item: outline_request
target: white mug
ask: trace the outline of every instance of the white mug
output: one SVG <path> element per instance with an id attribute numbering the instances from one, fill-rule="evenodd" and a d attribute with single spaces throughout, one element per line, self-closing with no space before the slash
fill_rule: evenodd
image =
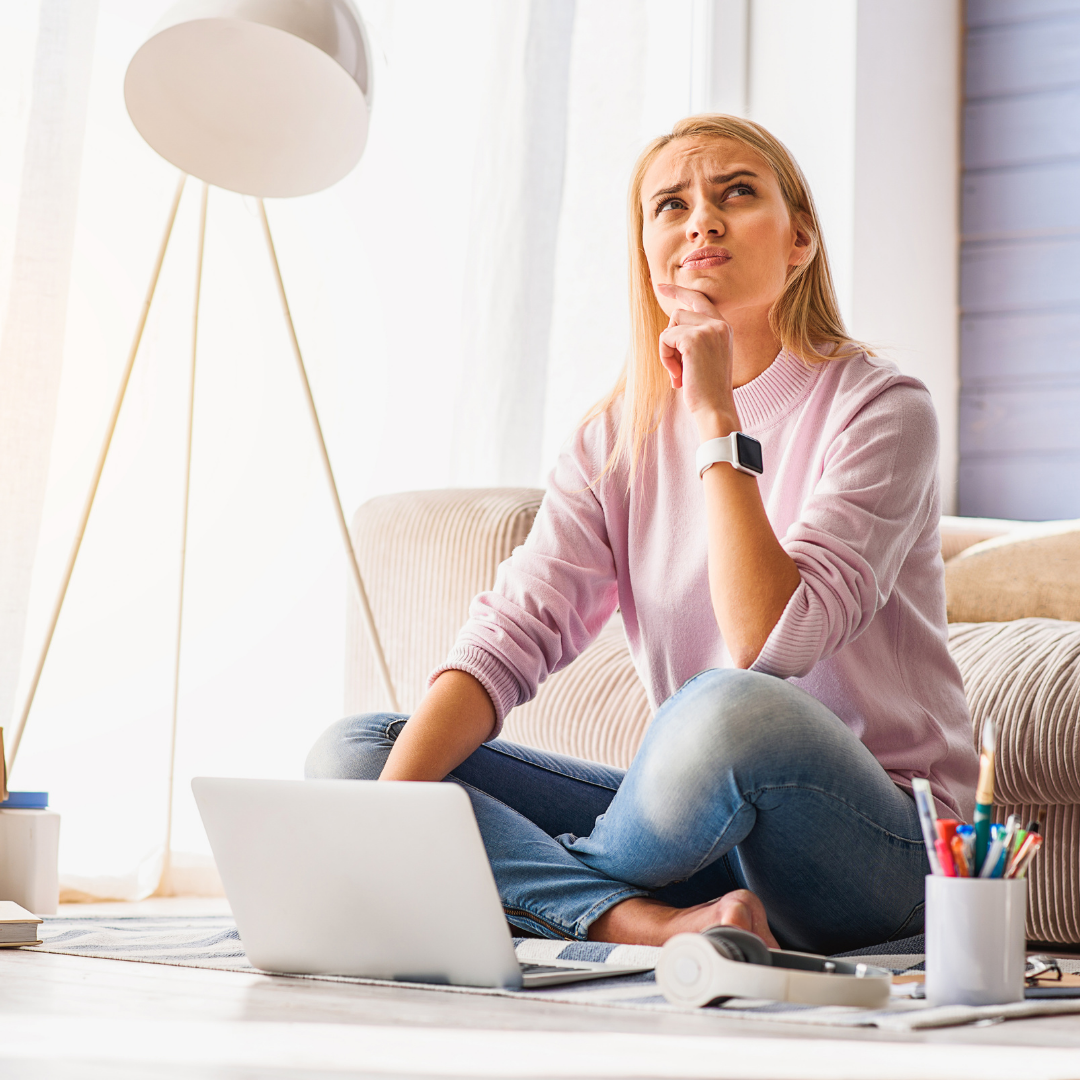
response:
<path id="1" fill-rule="evenodd" d="M 1026 879 L 954 878 L 932 875 L 925 882 L 926 998 L 930 1005 L 987 1005 L 1023 1001 L 1025 963 Z"/>

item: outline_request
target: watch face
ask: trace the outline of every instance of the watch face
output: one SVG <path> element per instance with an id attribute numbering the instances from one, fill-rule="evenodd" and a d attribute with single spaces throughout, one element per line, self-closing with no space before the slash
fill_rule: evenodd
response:
<path id="1" fill-rule="evenodd" d="M 739 465 L 760 475 L 763 473 L 763 461 L 761 445 L 759 441 L 738 431 L 736 438 Z"/>

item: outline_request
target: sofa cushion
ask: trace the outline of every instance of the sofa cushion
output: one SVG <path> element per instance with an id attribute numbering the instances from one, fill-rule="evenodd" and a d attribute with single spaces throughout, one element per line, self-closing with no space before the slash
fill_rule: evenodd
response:
<path id="1" fill-rule="evenodd" d="M 949 648 L 960 669 L 972 715 L 976 745 L 980 745 L 982 725 L 992 716 L 998 726 L 995 803 L 1080 804 L 1080 622 L 1028 618 L 1004 623 L 953 624 L 949 629 Z"/>
<path id="2" fill-rule="evenodd" d="M 1002 622 L 1031 617 L 1080 621 L 1080 521 L 1038 523 L 1018 528 L 1002 536 L 976 544 L 949 561 L 945 569 L 948 617 L 950 622 Z"/>

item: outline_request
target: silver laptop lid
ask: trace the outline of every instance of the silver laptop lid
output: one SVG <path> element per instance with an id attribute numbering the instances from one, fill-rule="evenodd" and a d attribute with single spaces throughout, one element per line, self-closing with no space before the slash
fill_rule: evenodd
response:
<path id="1" fill-rule="evenodd" d="M 468 795 L 459 785 L 443 783 L 387 783 L 347 780 L 280 781 L 200 777 L 191 784 L 247 955 L 252 964 L 268 971 L 357 976 L 474 985 L 520 985 L 520 970 Z"/>

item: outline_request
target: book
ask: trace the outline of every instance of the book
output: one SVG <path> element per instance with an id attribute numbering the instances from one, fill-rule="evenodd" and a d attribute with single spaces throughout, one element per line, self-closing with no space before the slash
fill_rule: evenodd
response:
<path id="1" fill-rule="evenodd" d="M 16 947 L 24 945 L 38 945 L 43 943 L 38 936 L 38 927 L 43 920 L 12 901 L 0 901 L 0 947 Z"/>

